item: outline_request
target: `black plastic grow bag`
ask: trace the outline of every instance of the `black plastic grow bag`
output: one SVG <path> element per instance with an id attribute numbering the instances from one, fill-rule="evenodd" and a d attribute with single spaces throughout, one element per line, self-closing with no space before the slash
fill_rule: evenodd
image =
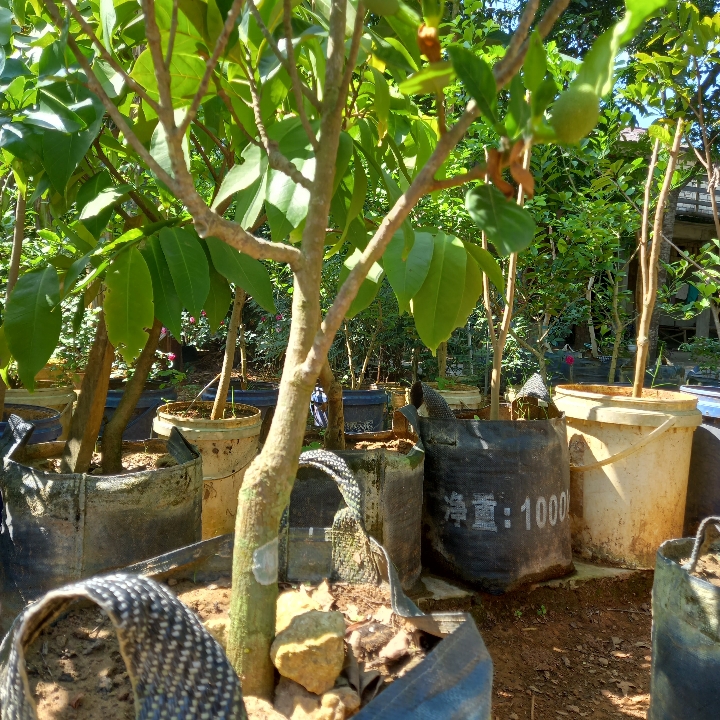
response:
<path id="1" fill-rule="evenodd" d="M 525 583 L 564 575 L 573 570 L 569 514 L 570 473 L 565 418 L 561 417 L 540 420 L 501 421 L 420 418 L 420 435 L 426 450 L 425 467 L 423 526 L 423 565 L 495 593 L 505 592 Z"/>
<path id="2" fill-rule="evenodd" d="M 695 563 L 682 564 L 692 556 L 696 558 L 702 546 L 708 521 L 720 522 L 720 518 L 708 518 L 699 528 L 697 538 L 670 540 L 661 545 L 657 555 L 652 597 L 653 617 L 652 640 L 651 701 L 647 720 L 716 720 L 720 715 L 720 588 L 690 573 Z M 720 543 L 716 543 L 716 551 L 720 551 Z"/>

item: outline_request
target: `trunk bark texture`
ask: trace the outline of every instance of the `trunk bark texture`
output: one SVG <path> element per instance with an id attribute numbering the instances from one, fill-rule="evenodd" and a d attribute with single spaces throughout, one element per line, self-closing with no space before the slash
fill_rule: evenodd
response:
<path id="1" fill-rule="evenodd" d="M 61 473 L 83 473 L 88 471 L 102 422 L 114 352 L 114 348 L 108 339 L 104 316 L 101 311 L 94 340 L 90 352 L 80 391 L 79 399 L 72 417 L 68 437 L 61 462 Z"/>
<path id="2" fill-rule="evenodd" d="M 228 391 L 230 386 L 238 332 L 239 326 L 242 321 L 242 309 L 246 299 L 246 293 L 240 287 L 236 287 L 232 311 L 227 334 L 222 369 L 215 400 L 212 408 L 211 419 L 216 420 L 224 417 Z"/>
<path id="3" fill-rule="evenodd" d="M 122 397 L 115 411 L 105 427 L 102 442 L 102 465 L 103 473 L 107 475 L 122 473 L 122 438 L 126 428 L 132 417 L 145 386 L 149 373 L 154 362 L 162 326 L 161 320 L 155 319 L 144 348 L 136 362 L 133 376 L 128 380 Z"/>
<path id="4" fill-rule="evenodd" d="M 445 378 L 447 371 L 447 361 L 448 345 L 446 341 L 439 344 L 437 350 L 438 374 L 439 378 Z"/>
<path id="5" fill-rule="evenodd" d="M 345 450 L 344 415 L 342 385 L 336 378 L 331 369 L 329 364 L 326 360 L 320 378 L 320 382 L 327 397 L 328 408 L 327 417 L 327 426 L 324 438 L 324 445 L 327 450 Z"/>

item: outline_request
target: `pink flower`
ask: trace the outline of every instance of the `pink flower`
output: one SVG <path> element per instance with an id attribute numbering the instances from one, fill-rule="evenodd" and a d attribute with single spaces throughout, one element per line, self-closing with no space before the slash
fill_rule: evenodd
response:
<path id="1" fill-rule="evenodd" d="M 282 316 L 283 315 L 280 314 L 276 315 L 276 320 L 282 320 Z"/>
<path id="2" fill-rule="evenodd" d="M 265 322 L 267 318 L 265 317 L 267 316 L 262 316 L 261 318 L 261 322 Z"/>
<path id="3" fill-rule="evenodd" d="M 569 365 L 573 365 L 574 363 L 574 357 L 571 355 L 567 355 L 564 360 L 565 360 L 565 363 Z"/>
<path id="4" fill-rule="evenodd" d="M 175 361 L 176 357 L 176 354 L 172 353 L 168 353 L 168 355 L 167 356 L 169 361 L 171 362 Z"/>
<path id="5" fill-rule="evenodd" d="M 201 313 L 201 314 L 204 318 L 207 314 L 206 311 L 202 310 Z"/>
<path id="6" fill-rule="evenodd" d="M 189 319 L 189 321 L 192 325 L 193 324 L 196 322 L 195 318 L 191 316 Z"/>
<path id="7" fill-rule="evenodd" d="M 163 327 L 162 326 L 161 333 L 162 334 L 167 334 L 167 328 Z"/>

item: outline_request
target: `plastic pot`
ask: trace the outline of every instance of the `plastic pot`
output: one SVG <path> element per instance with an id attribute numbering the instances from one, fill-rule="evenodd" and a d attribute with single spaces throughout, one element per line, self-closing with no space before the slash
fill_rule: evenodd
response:
<path id="1" fill-rule="evenodd" d="M 717 720 L 720 704 L 720 588 L 690 573 L 694 563 L 685 564 L 693 554 L 695 543 L 702 542 L 705 528 L 701 526 L 698 538 L 669 540 L 662 544 L 657 553 L 652 598 L 653 617 L 652 638 L 651 700 L 647 720 Z"/>
<path id="2" fill-rule="evenodd" d="M 382 431 L 387 402 L 387 393 L 383 390 L 343 390 L 343 402 L 345 425 L 345 433 L 352 434 Z M 322 428 L 327 427 L 327 395 L 317 386 L 311 397 L 311 410 L 314 426 Z"/>
<path id="3" fill-rule="evenodd" d="M 113 476 L 99 476 L 88 474 L 60 474 L 37 469 L 30 464 L 63 454 L 64 442 L 56 442 L 17 448 L 4 444 L 0 482 L 3 506 L 0 539 L 0 561 L 3 571 L 1 595 L 3 619 L 11 617 L 29 601 L 47 591 L 67 583 L 166 552 L 199 540 L 201 535 L 202 471 L 200 455 L 175 431 L 168 441 L 153 440 L 142 443 L 125 443 L 122 449 L 136 452 L 157 451 L 170 453 L 178 464 L 173 466 Z"/>
<path id="4" fill-rule="evenodd" d="M 279 391 L 277 385 L 272 383 L 257 382 L 249 383 L 248 389 L 243 390 L 240 381 L 231 383 L 227 396 L 227 403 L 243 404 L 258 408 L 261 412 L 263 420 L 270 409 L 276 407 Z M 206 389 L 201 396 L 202 401 L 214 402 L 217 395 L 217 388 L 213 387 Z"/>
<path id="5" fill-rule="evenodd" d="M 203 460 L 202 467 L 204 485 L 202 517 L 202 538 L 208 538 L 234 531 L 238 494 L 246 469 L 257 453 L 260 430 L 262 423 L 260 409 L 246 405 L 235 405 L 236 413 L 241 416 L 215 420 L 187 417 L 188 407 L 204 411 L 209 416 L 212 406 L 210 402 L 182 402 L 163 405 L 159 407 L 152 427 L 159 437 L 168 437 L 174 427 L 199 450 Z"/>
<path id="6" fill-rule="evenodd" d="M 34 430 L 28 442 L 32 444 L 51 442 L 59 439 L 63 431 L 61 420 L 61 413 L 57 410 L 51 408 L 34 405 L 16 404 L 6 403 L 2 421 L 0 425 L 0 436 L 6 430 L 8 417 L 13 414 L 32 424 Z M 40 413 L 44 417 L 36 417 Z"/>
<path id="7" fill-rule="evenodd" d="M 663 541 L 682 535 L 693 434 L 702 419 L 697 407 L 697 398 L 684 393 L 645 389 L 642 398 L 633 398 L 631 387 L 562 385 L 555 389 L 555 405 L 566 414 L 572 473 L 570 510 L 574 548 L 585 557 L 594 557 L 632 568 L 653 568 L 656 550 Z"/>
<path id="8" fill-rule="evenodd" d="M 439 392 L 453 411 L 460 412 L 468 410 L 479 410 L 485 403 L 478 387 L 472 386 L 457 384 L 442 390 L 438 390 L 438 383 L 431 382 L 426 384 Z M 424 405 L 417 411 L 421 417 L 427 417 L 427 411 Z"/>
<path id="9" fill-rule="evenodd" d="M 159 406 L 177 399 L 177 393 L 174 387 L 159 388 L 159 384 L 147 383 L 136 406 L 135 412 L 123 434 L 123 440 L 141 440 L 150 438 L 152 434 L 153 421 L 156 411 Z M 111 381 L 111 386 L 108 391 L 103 422 L 103 426 L 109 421 L 119 404 L 124 392 L 125 382 Z"/>
<path id="10" fill-rule="evenodd" d="M 684 536 L 695 534 L 701 520 L 712 515 L 720 515 L 720 387 L 714 387 L 687 385 L 680 390 L 698 397 L 698 409 L 702 415 L 702 423 L 697 429 L 693 437 L 685 516 Z"/>
<path id="11" fill-rule="evenodd" d="M 494 593 L 505 592 L 526 583 L 564 575 L 573 570 L 568 509 L 570 489 L 569 465 L 564 417 L 526 421 L 420 418 L 420 434 L 426 451 L 423 526 L 423 563 L 439 572 Z"/>
<path id="12" fill-rule="evenodd" d="M 365 527 L 368 533 L 385 547 L 398 572 L 402 586 L 409 589 L 421 574 L 421 520 L 422 516 L 424 451 L 421 443 L 417 442 L 407 455 L 387 448 L 335 451 L 348 465 L 354 476 L 362 501 Z M 331 538 L 335 515 L 345 504 L 335 481 L 316 467 L 302 467 L 298 471 L 290 502 L 288 524 L 288 547 L 284 566 L 280 570 L 281 577 L 290 582 L 319 582 L 328 575 L 332 555 Z M 393 431 L 347 436 L 353 440 L 388 441 L 396 437 Z"/>
<path id="13" fill-rule="evenodd" d="M 12 404 L 38 406 L 57 410 L 60 414 L 60 421 L 63 430 L 58 438 L 50 438 L 62 440 L 66 439 L 68 433 L 74 405 L 77 398 L 73 385 L 57 387 L 42 387 L 40 382 L 33 393 L 23 388 L 6 390 L 5 401 Z"/>

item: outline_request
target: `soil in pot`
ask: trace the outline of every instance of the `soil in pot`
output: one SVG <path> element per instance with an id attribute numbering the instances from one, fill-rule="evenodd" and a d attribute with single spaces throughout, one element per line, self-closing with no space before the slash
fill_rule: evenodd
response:
<path id="1" fill-rule="evenodd" d="M 166 452 L 152 451 L 149 447 L 146 451 L 123 450 L 122 459 L 123 473 L 130 473 L 176 466 L 178 462 Z M 60 473 L 61 458 L 57 457 L 29 461 L 28 465 L 42 471 Z M 93 453 L 88 472 L 93 475 L 102 475 L 102 457 L 100 453 Z"/>
<path id="2" fill-rule="evenodd" d="M 195 420 L 198 419 L 210 420 L 212 412 L 212 403 L 203 403 L 199 405 L 191 405 L 190 407 L 173 412 L 179 417 Z M 225 407 L 223 418 L 217 419 L 227 419 L 251 417 L 256 413 L 252 410 L 245 409 L 245 406 Z"/>
<path id="3" fill-rule="evenodd" d="M 497 597 L 471 592 L 461 599 L 442 600 L 437 611 L 470 610 L 494 661 L 493 719 L 530 718 L 532 705 L 536 718 L 590 717 L 594 720 L 644 718 L 649 702 L 651 621 L 650 604 L 652 573 L 640 572 L 621 579 L 594 580 L 575 587 L 541 587 Z M 27 656 L 28 676 L 37 702 L 39 720 L 122 720 L 134 718 L 133 698 L 110 621 L 95 608 L 74 609 L 37 638 Z M 399 631 L 383 587 L 331 585 L 329 591 L 335 603 L 329 609 L 343 611 L 347 629 L 358 626 L 346 635 L 348 642 L 357 630 L 365 630 L 365 646 L 381 645 L 379 649 L 366 651 L 361 643 L 358 660 L 365 662 L 364 671 L 378 671 L 387 686 L 415 656 L 370 668 L 382 649 L 382 639 L 390 628 L 392 638 Z M 229 577 L 205 586 L 184 581 L 170 588 L 205 622 L 228 615 Z M 420 644 L 435 642 L 425 636 Z M 307 588 L 311 596 L 316 588 Z"/>
<path id="4" fill-rule="evenodd" d="M 700 557 L 696 565 L 695 570 L 690 574 L 708 582 L 717 587 L 720 587 L 720 554 L 716 553 L 709 553 Z"/>
<path id="5" fill-rule="evenodd" d="M 38 420 L 48 419 L 58 414 L 56 411 L 47 409 L 30 406 L 22 406 L 22 410 L 18 409 L 21 406 L 13 406 L 10 408 L 5 410 L 3 414 L 2 421 L 7 422 L 11 414 L 16 414 L 24 420 L 31 422 Z"/>

